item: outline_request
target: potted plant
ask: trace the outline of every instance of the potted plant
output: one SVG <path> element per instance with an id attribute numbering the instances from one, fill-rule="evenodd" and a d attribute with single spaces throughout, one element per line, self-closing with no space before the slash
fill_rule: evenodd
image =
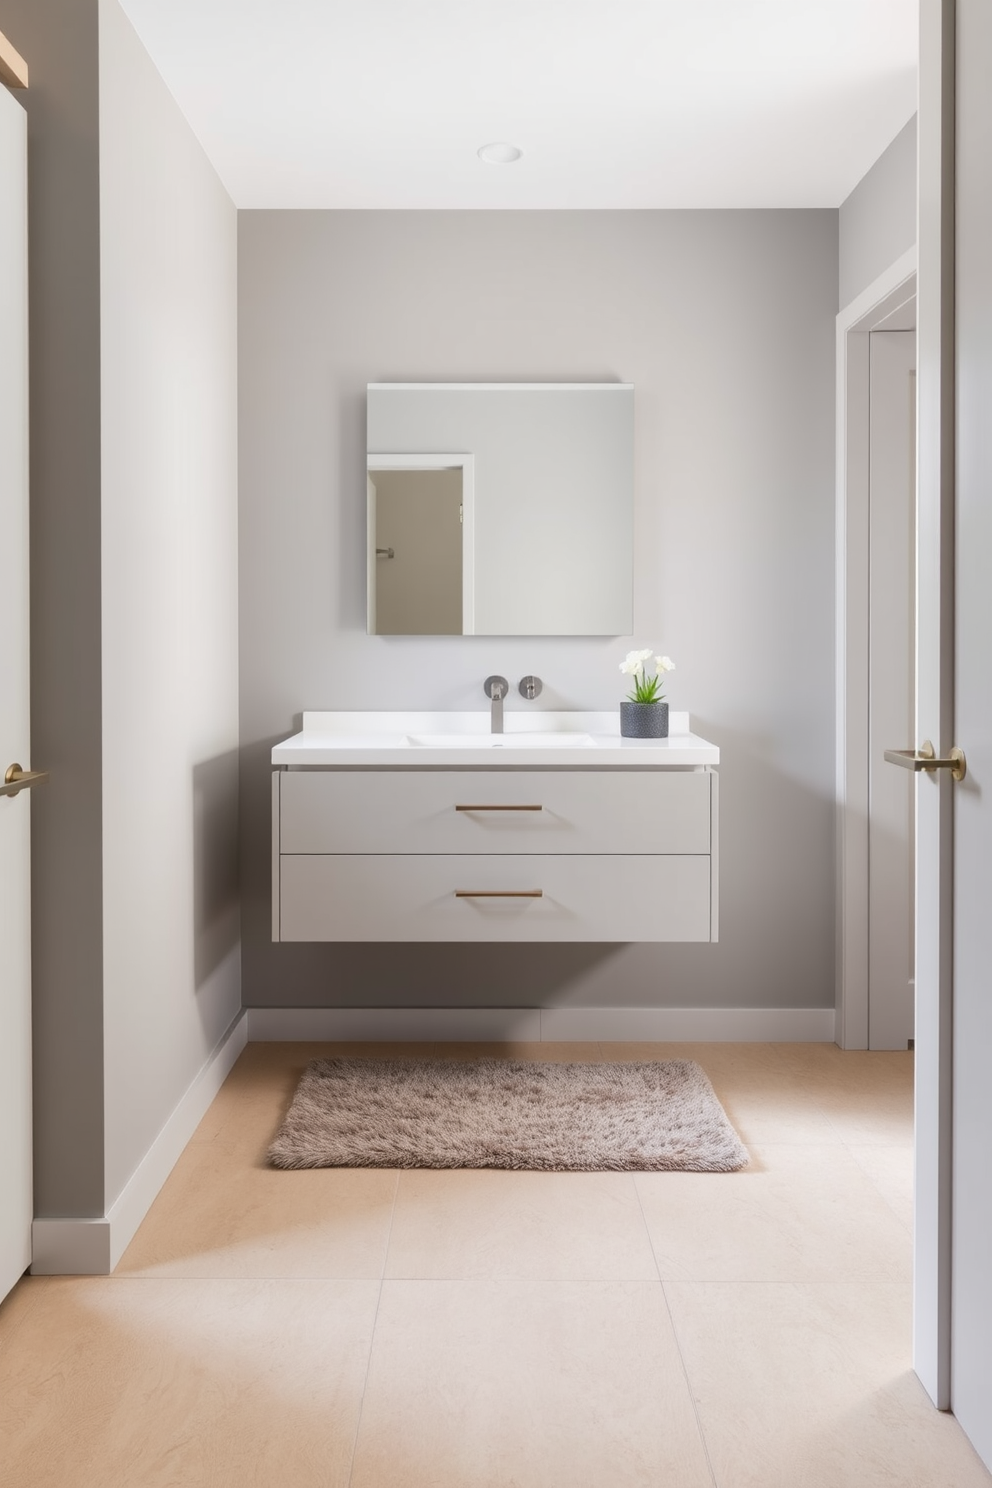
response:
<path id="1" fill-rule="evenodd" d="M 669 706 L 661 691 L 664 675 L 675 669 L 674 663 L 668 656 L 654 656 L 654 670 L 648 672 L 647 665 L 652 656 L 652 649 L 629 652 L 619 669 L 624 675 L 634 678 L 632 690 L 620 705 L 620 731 L 623 738 L 667 738 L 669 730 Z"/>

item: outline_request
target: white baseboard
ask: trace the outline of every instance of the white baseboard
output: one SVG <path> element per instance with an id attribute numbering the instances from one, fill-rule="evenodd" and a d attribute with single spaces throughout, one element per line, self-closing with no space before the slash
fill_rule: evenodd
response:
<path id="1" fill-rule="evenodd" d="M 35 1219 L 32 1229 L 32 1275 L 110 1275 L 248 1040 L 248 1016 L 242 1010 L 219 1041 L 106 1216 L 94 1219 L 69 1218 Z"/>
<path id="2" fill-rule="evenodd" d="M 35 1219 L 32 1226 L 32 1262 L 30 1270 L 32 1275 L 109 1275 L 113 1268 L 111 1257 L 111 1228 L 108 1218 L 66 1218 L 62 1219 Z"/>
<path id="3" fill-rule="evenodd" d="M 252 1041 L 528 1041 L 705 1041 L 834 1042 L 836 1016 L 833 1008 L 795 1009 L 756 1009 L 564 1007 L 551 1009 L 499 1008 L 252 1008 L 248 1010 L 248 1038 Z"/>
<path id="4" fill-rule="evenodd" d="M 590 1008 L 575 1007 L 550 1009 L 542 1011 L 542 1039 L 549 1040 L 720 1042 L 833 1042 L 835 1037 L 835 1013 L 833 1008 L 796 1009 L 636 1008 Z"/>
<path id="5" fill-rule="evenodd" d="M 411 1041 L 541 1041 L 541 1013 L 539 1009 L 461 1008 L 316 1008 L 310 1009 L 250 1008 L 248 1012 L 248 1036 L 250 1041 Z"/>

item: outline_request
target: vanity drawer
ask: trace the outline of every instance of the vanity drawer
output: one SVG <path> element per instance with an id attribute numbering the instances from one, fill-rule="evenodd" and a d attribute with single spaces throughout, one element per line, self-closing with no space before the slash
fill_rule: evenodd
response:
<path id="1" fill-rule="evenodd" d="M 709 856 L 439 855 L 426 856 L 284 855 L 280 859 L 279 938 L 284 941 L 709 941 L 711 937 L 711 860 Z"/>
<path id="2" fill-rule="evenodd" d="M 285 771 L 277 773 L 280 853 L 436 854 L 705 854 L 711 851 L 712 772 L 689 770 L 498 770 Z"/>

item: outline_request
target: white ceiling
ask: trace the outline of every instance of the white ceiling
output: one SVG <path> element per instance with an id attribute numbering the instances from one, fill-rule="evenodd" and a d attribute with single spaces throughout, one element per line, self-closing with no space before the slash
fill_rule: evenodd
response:
<path id="1" fill-rule="evenodd" d="M 918 0 L 121 0 L 132 22 L 239 208 L 483 208 L 836 207 L 915 111 Z M 524 151 L 513 166 L 485 165 L 475 152 L 490 141 L 510 141 Z"/>

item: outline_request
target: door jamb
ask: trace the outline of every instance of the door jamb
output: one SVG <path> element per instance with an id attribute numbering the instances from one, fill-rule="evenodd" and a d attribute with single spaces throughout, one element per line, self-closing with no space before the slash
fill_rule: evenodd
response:
<path id="1" fill-rule="evenodd" d="M 836 716 L 837 720 L 836 777 L 836 906 L 836 1041 L 844 1049 L 868 1049 L 868 788 L 869 784 L 868 673 L 869 613 L 868 437 L 869 333 L 877 325 L 916 293 L 917 250 L 914 245 L 837 315 L 836 578 Z"/>

